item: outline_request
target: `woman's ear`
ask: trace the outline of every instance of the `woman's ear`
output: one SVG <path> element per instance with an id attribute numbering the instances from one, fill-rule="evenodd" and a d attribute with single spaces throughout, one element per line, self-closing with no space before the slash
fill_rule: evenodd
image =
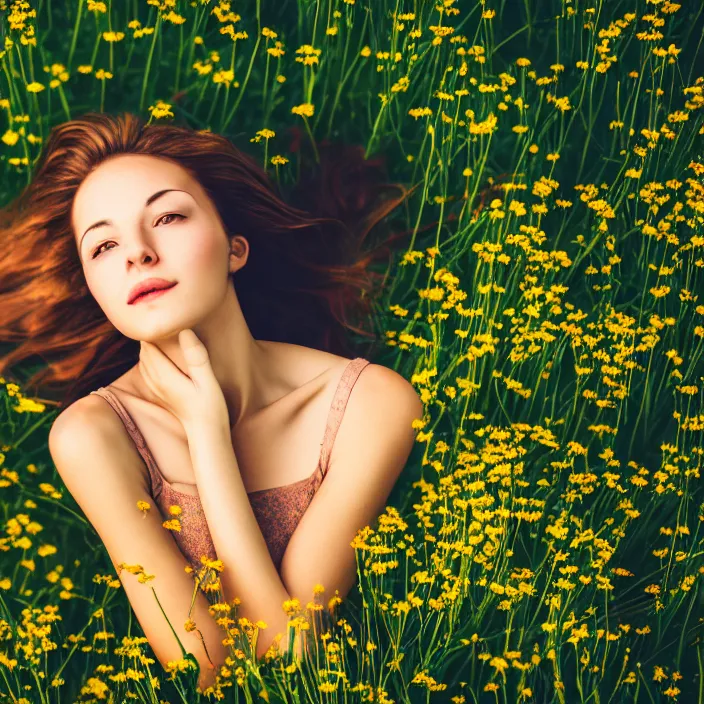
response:
<path id="1" fill-rule="evenodd" d="M 230 242 L 230 255 L 229 270 L 231 274 L 243 267 L 246 263 L 248 257 L 249 249 L 248 241 L 242 235 L 235 235 Z"/>

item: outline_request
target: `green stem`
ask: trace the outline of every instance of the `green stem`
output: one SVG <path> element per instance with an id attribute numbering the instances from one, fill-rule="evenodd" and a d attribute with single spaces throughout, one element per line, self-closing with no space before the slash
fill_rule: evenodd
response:
<path id="1" fill-rule="evenodd" d="M 161 18 L 161 14 L 158 14 L 153 35 L 145 68 L 140 99 L 139 108 L 140 112 L 144 110 L 144 101 L 149 77 L 151 65 L 156 44 L 156 40 L 159 34 Z"/>

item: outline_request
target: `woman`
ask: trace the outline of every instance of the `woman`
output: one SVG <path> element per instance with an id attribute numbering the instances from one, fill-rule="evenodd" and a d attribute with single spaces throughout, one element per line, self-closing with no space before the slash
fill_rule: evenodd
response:
<path id="1" fill-rule="evenodd" d="M 53 129 L 34 178 L 13 209 L 4 233 L 12 255 L 1 267 L 0 329 L 4 338 L 24 343 L 0 362 L 0 370 L 32 353 L 60 353 L 62 359 L 45 370 L 56 388 L 64 388 L 64 408 L 50 429 L 49 449 L 60 476 L 103 541 L 146 636 L 161 664 L 181 658 L 181 650 L 164 614 L 200 665 L 200 689 L 212 683 L 228 652 L 221 642 L 225 634 L 208 612 L 208 598 L 198 589 L 192 612 L 193 580 L 203 557 L 221 560 L 220 587 L 228 603 L 239 603 L 238 616 L 268 624 L 257 636 L 257 658 L 283 633 L 280 650 L 287 650 L 285 602 L 296 599 L 305 607 L 317 583 L 344 599 L 356 579 L 354 535 L 379 516 L 414 444 L 412 421 L 422 415 L 422 403 L 412 386 L 394 370 L 334 352 L 347 323 L 340 318 L 372 280 L 358 246 L 370 227 L 400 201 L 378 207 L 357 241 L 334 219 L 313 217 L 279 199 L 265 173 L 224 138 L 171 125 L 145 125 L 133 115 L 90 114 Z M 347 184 L 359 214 L 364 208 L 364 169 L 357 157 L 358 177 Z M 322 185 L 332 189 L 335 179 L 323 175 Z M 319 206 L 333 213 L 330 197 Z M 367 194 L 379 185 L 367 182 Z"/>

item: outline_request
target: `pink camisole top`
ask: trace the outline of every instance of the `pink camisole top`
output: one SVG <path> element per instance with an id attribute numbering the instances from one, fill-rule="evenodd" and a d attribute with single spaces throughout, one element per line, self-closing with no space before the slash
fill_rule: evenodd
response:
<path id="1" fill-rule="evenodd" d="M 334 395 L 323 436 L 318 463 L 312 475 L 307 478 L 287 485 L 248 492 L 249 501 L 278 572 L 289 540 L 324 478 L 328 468 L 331 450 L 353 387 L 360 373 L 371 362 L 358 356 L 349 362 L 345 368 Z M 162 474 L 142 434 L 126 409 L 114 392 L 105 386 L 89 393 L 102 396 L 116 411 L 146 464 L 150 480 L 150 493 L 157 505 L 164 520 L 173 519 L 167 508 L 171 505 L 179 505 L 183 511 L 178 517 L 182 530 L 172 532 L 178 547 L 196 572 L 202 567 L 200 556 L 205 555 L 214 561 L 217 557 L 199 497 L 175 490 Z"/>

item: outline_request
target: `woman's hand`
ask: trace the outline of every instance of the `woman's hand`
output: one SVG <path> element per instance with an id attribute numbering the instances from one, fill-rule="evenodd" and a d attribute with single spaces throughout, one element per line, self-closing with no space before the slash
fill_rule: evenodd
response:
<path id="1" fill-rule="evenodd" d="M 226 422 L 229 429 L 229 415 L 223 393 L 211 367 L 207 349 L 190 328 L 180 331 L 178 339 L 189 374 L 184 374 L 157 346 L 140 340 L 139 369 L 150 391 L 157 397 L 159 404 L 178 418 L 184 426 L 192 425 L 196 421 L 205 421 L 209 423 Z"/>

